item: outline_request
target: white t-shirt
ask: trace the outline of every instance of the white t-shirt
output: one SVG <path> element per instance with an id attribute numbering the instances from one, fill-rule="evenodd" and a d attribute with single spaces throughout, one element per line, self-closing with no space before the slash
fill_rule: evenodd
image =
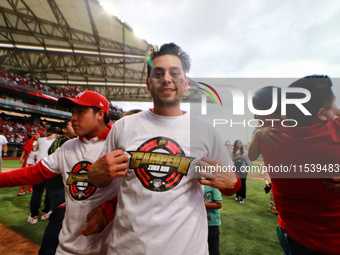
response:
<path id="1" fill-rule="evenodd" d="M 52 154 L 42 160 L 43 165 L 53 172 L 62 175 L 65 191 L 66 211 L 61 231 L 59 235 L 59 244 L 56 254 L 106 254 L 109 240 L 111 235 L 112 223 L 108 226 L 100 233 L 88 236 L 83 236 L 80 231 L 85 227 L 87 215 L 92 209 L 102 204 L 118 194 L 119 187 L 119 179 L 115 179 L 110 185 L 104 188 L 97 188 L 88 182 L 88 170 L 91 164 L 97 160 L 105 142 L 104 138 L 98 141 L 98 137 L 94 138 L 89 141 L 85 138 L 79 138 L 79 137 L 66 142 Z"/>
<path id="2" fill-rule="evenodd" d="M 118 197 L 118 202 L 116 214 L 114 221 L 113 233 L 108 253 L 109 255 L 117 254 L 132 255 L 145 254 L 180 255 L 187 254 L 208 255 L 207 232 L 207 217 L 203 199 L 203 189 L 196 178 L 194 167 L 198 160 L 205 156 L 219 160 L 225 165 L 233 166 L 233 162 L 226 151 L 222 141 L 212 127 L 207 127 L 203 124 L 195 125 L 194 132 L 190 132 L 190 114 L 174 117 L 168 117 L 156 115 L 150 111 L 143 112 L 123 118 L 114 124 L 109 134 L 102 154 L 118 149 L 125 151 L 130 157 L 128 173 L 121 180 L 121 191 Z M 192 135 L 192 144 L 190 144 L 190 135 Z"/>
<path id="3" fill-rule="evenodd" d="M 48 137 L 42 137 L 37 140 L 38 144 L 37 162 L 38 162 L 42 159 L 48 156 L 48 150 L 52 144 L 54 142 L 55 138 L 51 139 L 48 139 Z"/>
<path id="4" fill-rule="evenodd" d="M 31 151 L 29 155 L 28 156 L 26 166 L 31 165 L 33 165 L 37 163 L 38 161 L 34 158 L 37 156 L 38 152 L 38 143 L 36 140 L 33 142 L 33 146 Z"/>
<path id="5" fill-rule="evenodd" d="M 0 135 L 0 158 L 2 155 L 3 145 L 7 144 L 8 142 L 5 136 L 4 135 Z"/>

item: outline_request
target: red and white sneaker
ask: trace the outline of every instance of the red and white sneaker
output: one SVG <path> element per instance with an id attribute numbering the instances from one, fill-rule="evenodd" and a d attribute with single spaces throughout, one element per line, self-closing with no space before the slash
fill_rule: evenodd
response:
<path id="1" fill-rule="evenodd" d="M 32 194 L 33 193 L 33 189 L 30 187 L 27 191 L 28 194 Z"/>
<path id="2" fill-rule="evenodd" d="M 25 194 L 25 190 L 20 190 L 18 194 L 17 195 L 17 196 L 21 196 Z"/>
<path id="3" fill-rule="evenodd" d="M 27 220 L 28 223 L 33 224 L 37 224 L 38 222 L 38 216 L 31 217 L 30 214 Z"/>
<path id="4" fill-rule="evenodd" d="M 50 216 L 52 212 L 51 210 L 47 213 L 42 212 L 41 219 L 41 220 L 45 220 L 49 219 Z"/>

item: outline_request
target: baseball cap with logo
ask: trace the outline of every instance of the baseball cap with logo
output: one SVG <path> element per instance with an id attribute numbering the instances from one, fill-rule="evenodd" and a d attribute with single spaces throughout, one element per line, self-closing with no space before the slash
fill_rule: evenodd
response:
<path id="1" fill-rule="evenodd" d="M 74 98 L 67 97 L 63 97 L 58 99 L 58 104 L 63 107 L 70 108 L 72 108 L 76 103 L 76 105 L 89 106 L 93 106 L 97 107 L 101 109 L 107 114 L 109 114 L 109 105 L 108 101 L 105 97 L 98 93 L 93 91 L 84 91 L 82 92 L 81 92 Z"/>

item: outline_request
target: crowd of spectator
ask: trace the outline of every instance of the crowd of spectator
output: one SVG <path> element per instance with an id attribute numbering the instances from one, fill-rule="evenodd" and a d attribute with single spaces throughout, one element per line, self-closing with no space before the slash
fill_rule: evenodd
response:
<path id="1" fill-rule="evenodd" d="M 0 98 L 1 98 L 5 100 L 7 100 L 13 102 L 22 102 L 22 99 L 13 97 L 2 93 L 1 95 L 0 93 Z"/>
<path id="2" fill-rule="evenodd" d="M 41 121 L 38 125 L 33 125 L 30 118 L 24 117 L 20 117 L 21 120 L 18 118 L 8 115 L 2 113 L 0 117 L 0 129 L 3 130 L 3 135 L 8 139 L 6 140 L 10 143 L 23 143 L 39 130 L 45 131 L 50 127 L 49 123 L 45 121 Z"/>
<path id="3" fill-rule="evenodd" d="M 5 136 L 10 143 L 23 143 L 34 134 L 38 130 L 46 131 L 50 125 L 46 122 L 42 122 L 37 126 L 32 125 L 32 119 L 24 117 L 25 118 L 18 118 L 2 113 L 0 116 L 0 129 L 3 130 Z M 54 87 L 43 84 L 36 80 L 23 76 L 14 73 L 6 69 L 7 68 L 0 67 L 0 80 L 3 80 L 7 84 L 12 84 L 16 86 L 21 86 L 24 88 L 32 90 L 37 90 L 41 93 L 47 94 L 52 96 L 58 98 L 65 96 L 70 97 L 75 97 L 80 91 L 77 86 L 72 89 L 68 89 L 64 87 Z M 113 112 L 113 120 L 120 118 L 124 113 L 123 109 L 111 103 L 110 108 Z M 22 99 L 17 97 L 2 93 L 0 96 L 2 99 L 14 102 L 19 102 L 24 103 Z M 33 105 L 40 105 L 38 102 Z"/>
<path id="4" fill-rule="evenodd" d="M 23 86 L 23 87 L 37 90 L 40 92 L 59 98 L 65 96 L 70 97 L 74 97 L 81 91 L 79 91 L 77 86 L 72 89 L 68 89 L 64 87 L 54 87 L 43 84 L 38 81 L 31 78 L 19 75 L 12 72 L 3 67 L 1 68 L 0 69 L 0 79 L 6 82 L 7 83 L 11 83 L 15 85 Z"/>
<path id="5" fill-rule="evenodd" d="M 10 71 L 4 68 L 0 68 L 0 79 L 8 83 L 12 83 L 16 85 L 27 87 L 38 90 L 46 94 L 59 98 L 64 96 L 71 97 L 75 97 L 80 91 L 76 85 L 73 89 L 68 89 L 64 87 L 52 87 L 41 83 L 30 78 L 21 76 Z M 124 113 L 123 109 L 115 105 L 110 104 L 110 109 L 117 112 Z M 22 102 L 22 100 L 11 97 L 7 95 L 1 95 L 1 98 L 19 102 Z"/>

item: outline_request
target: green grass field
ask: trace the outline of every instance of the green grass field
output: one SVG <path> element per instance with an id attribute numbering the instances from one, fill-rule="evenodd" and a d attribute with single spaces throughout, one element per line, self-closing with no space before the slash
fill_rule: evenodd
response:
<path id="1" fill-rule="evenodd" d="M 19 168 L 21 167 L 21 163 L 20 165 L 19 160 L 3 160 L 2 163 L 2 167 L 5 168 Z"/>
<path id="2" fill-rule="evenodd" d="M 247 198 L 244 205 L 240 205 L 234 201 L 234 196 L 230 197 L 223 196 L 223 205 L 221 211 L 221 217 L 222 225 L 220 228 L 220 251 L 222 255 L 253 255 L 261 254 L 272 255 L 283 254 L 276 236 L 276 230 L 277 216 L 269 212 L 269 195 L 263 191 L 264 183 L 262 180 L 247 179 Z M 29 204 L 30 195 L 25 195 L 21 197 L 15 196 L 20 188 L 6 188 L 0 189 L 0 222 L 26 237 L 33 242 L 39 244 L 41 243 L 42 236 L 47 223 L 46 221 L 40 221 L 35 225 L 28 224 L 26 221 L 29 214 L 28 204 Z M 3 161 L 3 168 L 13 167 L 16 168 L 21 166 L 18 162 Z"/>

